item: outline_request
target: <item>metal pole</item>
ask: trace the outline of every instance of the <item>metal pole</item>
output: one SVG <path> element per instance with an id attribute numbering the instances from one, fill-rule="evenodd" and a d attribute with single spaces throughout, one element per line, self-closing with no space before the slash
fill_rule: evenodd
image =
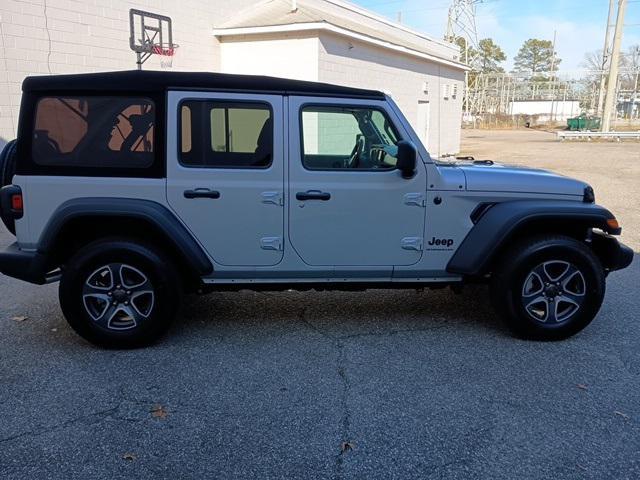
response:
<path id="1" fill-rule="evenodd" d="M 610 131 L 612 114 L 616 105 L 616 93 L 618 81 L 619 65 L 621 46 L 623 33 L 625 12 L 626 8 L 626 0 L 619 0 L 615 31 L 614 35 L 613 46 L 609 70 L 603 116 L 602 121 L 602 127 L 601 131 L 606 132 Z"/>
<path id="2" fill-rule="evenodd" d="M 615 0 L 610 0 L 609 7 L 603 52 L 602 63 L 602 70 L 600 76 L 600 84 L 598 96 L 598 103 L 596 112 L 596 116 L 601 115 L 603 110 L 604 101 L 606 90 L 606 77 L 605 72 L 610 56 L 610 40 L 611 24 L 615 6 Z"/>

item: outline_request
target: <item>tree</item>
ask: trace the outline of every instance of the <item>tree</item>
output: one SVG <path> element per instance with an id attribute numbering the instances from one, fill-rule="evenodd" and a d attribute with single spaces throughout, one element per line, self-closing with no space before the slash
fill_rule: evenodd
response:
<path id="1" fill-rule="evenodd" d="M 490 38 L 487 38 L 480 40 L 478 54 L 478 67 L 483 73 L 496 72 L 504 73 L 504 69 L 498 64 L 503 62 L 507 59 L 506 55 L 502 49 Z"/>
<path id="2" fill-rule="evenodd" d="M 463 37 L 458 37 L 453 41 L 460 47 L 461 53 L 461 60 L 471 66 L 473 70 L 486 73 L 495 72 L 505 72 L 498 64 L 504 62 L 507 58 L 503 50 L 490 38 L 480 40 L 477 50 L 473 45 L 467 45 L 467 40 Z"/>
<path id="3" fill-rule="evenodd" d="M 621 59 L 621 67 L 624 71 L 621 78 L 622 88 L 635 91 L 640 87 L 639 79 L 640 77 L 640 45 L 634 45 L 629 48 L 628 52 L 623 55 Z"/>
<path id="4" fill-rule="evenodd" d="M 470 44 L 466 41 L 468 40 L 464 37 L 460 36 L 455 38 L 454 42 L 460 49 L 460 57 L 461 61 L 470 65 L 471 65 L 473 59 L 476 57 L 477 53 L 476 49 Z"/>
<path id="5" fill-rule="evenodd" d="M 561 61 L 554 52 L 554 47 L 552 42 L 548 40 L 530 39 L 523 44 L 514 60 L 515 70 L 521 72 L 531 71 L 535 77 L 535 73 L 556 71 Z"/>
<path id="6" fill-rule="evenodd" d="M 596 50 L 598 51 L 586 52 L 584 59 L 579 66 L 591 72 L 600 72 L 603 67 L 603 50 Z"/>

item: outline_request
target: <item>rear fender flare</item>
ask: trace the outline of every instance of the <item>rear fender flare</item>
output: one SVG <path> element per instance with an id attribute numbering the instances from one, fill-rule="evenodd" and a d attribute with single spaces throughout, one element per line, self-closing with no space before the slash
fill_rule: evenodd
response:
<path id="1" fill-rule="evenodd" d="M 83 218 L 112 217 L 119 217 L 138 220 L 150 223 L 162 233 L 167 241 L 182 258 L 191 271 L 201 277 L 211 274 L 214 267 L 203 249 L 186 228 L 168 208 L 154 201 L 137 199 L 107 198 L 98 198 L 82 198 L 70 200 L 59 206 L 46 225 L 38 242 L 38 253 L 45 256 L 52 254 L 52 249 L 59 235 L 68 222 Z"/>

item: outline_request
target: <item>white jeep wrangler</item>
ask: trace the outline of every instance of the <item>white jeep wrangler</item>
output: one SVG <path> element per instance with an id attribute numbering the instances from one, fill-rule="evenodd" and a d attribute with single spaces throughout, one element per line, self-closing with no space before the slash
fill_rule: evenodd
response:
<path id="1" fill-rule="evenodd" d="M 87 340 L 104 346 L 127 347 L 150 343 L 163 334 L 176 314 L 183 292 L 250 289 L 349 289 L 426 287 L 490 281 L 493 304 L 517 334 L 536 339 L 563 339 L 581 330 L 594 318 L 603 301 L 606 274 L 629 265 L 634 253 L 611 236 L 621 232 L 612 213 L 594 203 L 594 191 L 585 183 L 539 170 L 506 167 L 487 162 L 441 163 L 431 158 L 394 102 L 381 92 L 273 78 L 200 73 L 135 72 L 29 77 L 24 82 L 18 138 L 5 147 L 0 161 L 1 217 L 18 241 L 0 254 L 0 272 L 38 285 L 59 280 L 61 308 L 71 327 Z"/>

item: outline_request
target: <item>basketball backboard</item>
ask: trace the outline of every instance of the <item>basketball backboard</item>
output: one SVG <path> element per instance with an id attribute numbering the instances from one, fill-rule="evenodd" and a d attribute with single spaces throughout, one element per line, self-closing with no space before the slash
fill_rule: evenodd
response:
<path id="1" fill-rule="evenodd" d="M 143 63 L 152 55 L 157 54 L 166 57 L 172 57 L 177 47 L 173 42 L 172 31 L 172 21 L 170 17 L 140 10 L 130 9 L 129 13 L 130 25 L 130 49 L 136 52 L 138 69 L 141 69 Z"/>

